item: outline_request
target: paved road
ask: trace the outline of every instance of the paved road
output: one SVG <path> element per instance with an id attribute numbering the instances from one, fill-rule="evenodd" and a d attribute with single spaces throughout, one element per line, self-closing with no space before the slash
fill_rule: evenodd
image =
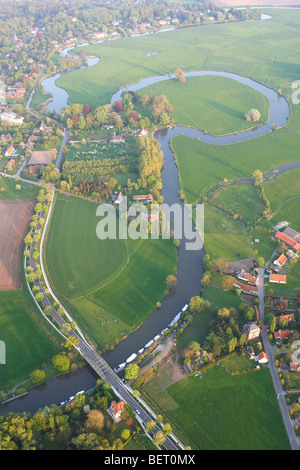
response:
<path id="1" fill-rule="evenodd" d="M 276 367 L 274 361 L 275 357 L 272 346 L 269 341 L 267 331 L 267 327 L 265 323 L 264 306 L 264 278 L 265 268 L 258 268 L 258 276 L 259 282 L 258 286 L 259 292 L 258 291 L 259 300 L 260 318 L 262 325 L 263 323 L 262 337 L 264 348 L 269 360 L 268 364 L 273 382 L 276 394 L 278 399 L 288 436 L 293 450 L 299 450 L 299 447 L 293 426 L 290 417 L 288 409 L 278 375 Z"/>

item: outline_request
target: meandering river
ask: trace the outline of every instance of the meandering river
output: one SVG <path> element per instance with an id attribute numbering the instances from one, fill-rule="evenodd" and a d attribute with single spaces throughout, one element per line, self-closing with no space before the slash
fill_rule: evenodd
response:
<path id="1" fill-rule="evenodd" d="M 164 198 L 164 202 L 170 205 L 177 204 L 183 205 L 179 197 L 178 171 L 169 145 L 172 138 L 177 135 L 184 134 L 192 138 L 200 138 L 201 141 L 213 144 L 224 145 L 235 143 L 258 137 L 267 133 L 271 130 L 273 124 L 283 127 L 287 122 L 289 114 L 289 107 L 287 101 L 275 91 L 246 77 L 230 73 L 218 71 L 194 71 L 185 74 L 186 77 L 212 75 L 230 78 L 253 88 L 266 96 L 270 103 L 269 118 L 267 123 L 249 130 L 225 136 L 213 136 L 191 128 L 180 126 L 157 131 L 154 137 L 160 142 L 164 157 L 164 164 L 162 172 L 162 194 Z M 168 326 L 173 319 L 192 296 L 198 295 L 203 272 L 202 267 L 204 248 L 194 251 L 186 250 L 186 241 L 185 237 L 181 242 L 178 252 L 177 285 L 162 302 L 160 309 L 155 311 L 140 327 L 115 347 L 113 351 L 107 352 L 103 356 L 112 368 L 122 363 L 133 353 L 135 353 Z M 80 370 L 52 380 L 30 391 L 27 396 L 0 407 L 0 415 L 9 411 L 27 411 L 34 412 L 38 409 L 52 403 L 59 403 L 80 390 L 87 390 L 95 386 L 97 377 L 88 365 Z M 56 85 L 56 81 L 60 74 L 44 79 L 43 84 L 45 90 L 53 95 L 53 101 L 48 104 L 48 108 L 60 114 L 63 107 L 67 105 L 68 95 L 66 91 Z M 136 91 L 157 82 L 174 78 L 166 75 L 148 78 L 129 86 L 128 90 Z M 287 164 L 279 168 L 281 172 L 300 164 Z M 112 98 L 112 102 L 119 99 L 124 89 L 120 89 Z M 98 58 L 88 59 L 88 66 L 92 66 L 99 62 Z M 65 56 L 68 52 L 67 48 L 60 53 Z M 196 232 L 198 243 L 200 243 L 199 236 Z"/>

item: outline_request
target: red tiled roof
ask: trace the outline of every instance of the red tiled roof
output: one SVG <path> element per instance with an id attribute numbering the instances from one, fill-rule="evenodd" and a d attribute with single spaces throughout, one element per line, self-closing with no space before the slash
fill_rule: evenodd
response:
<path id="1" fill-rule="evenodd" d="M 115 401 L 113 401 L 111 405 L 113 410 L 113 413 L 116 414 L 122 412 L 125 408 L 125 402 L 123 401 L 118 402 L 118 403 Z"/>
<path id="2" fill-rule="evenodd" d="M 290 314 L 282 315 L 278 318 L 281 319 L 285 319 L 289 321 L 289 322 L 292 321 L 292 323 L 295 319 L 294 318 L 294 313 Z"/>
<path id="3" fill-rule="evenodd" d="M 10 165 L 12 168 L 15 164 L 15 160 L 14 159 L 10 159 L 10 161 L 6 164 L 5 168 L 7 169 Z"/>
<path id="4" fill-rule="evenodd" d="M 282 255 L 277 259 L 277 263 L 278 263 L 282 266 L 286 263 L 287 259 L 287 258 L 284 254 L 280 254 Z"/>
<path id="5" fill-rule="evenodd" d="M 247 273 L 244 275 L 244 279 L 248 282 L 253 284 L 256 285 L 257 279 L 257 278 Z"/>
<path id="6" fill-rule="evenodd" d="M 10 145 L 8 149 L 6 150 L 5 154 L 7 155 L 11 155 L 15 150 L 14 146 Z"/>
<path id="7" fill-rule="evenodd" d="M 290 237 L 286 235 L 281 232 L 277 232 L 275 235 L 276 238 L 282 241 L 288 245 L 292 247 L 293 247 L 298 243 Z"/>
<path id="8" fill-rule="evenodd" d="M 139 199 L 143 200 L 144 199 L 149 200 L 153 200 L 153 195 L 151 194 L 147 194 L 149 195 L 137 195 L 133 196 L 134 199 L 138 199 L 139 201 Z"/>
<path id="9" fill-rule="evenodd" d="M 269 281 L 272 282 L 282 283 L 286 283 L 286 275 L 274 274 L 270 274 L 270 276 Z"/>
<path id="10" fill-rule="evenodd" d="M 258 288 L 256 286 L 252 286 L 246 285 L 238 281 L 235 281 L 234 286 L 240 289 L 245 293 L 258 293 Z"/>
<path id="11" fill-rule="evenodd" d="M 290 362 L 290 370 L 293 371 L 299 372 L 300 370 L 300 363 L 294 363 Z"/>
<path id="12" fill-rule="evenodd" d="M 292 331 L 288 330 L 279 330 L 274 332 L 274 338 L 277 339 L 284 339 L 289 337 L 292 333 Z"/>
<path id="13" fill-rule="evenodd" d="M 258 358 L 259 360 L 264 359 L 268 360 L 268 358 L 265 352 L 262 352 L 258 354 Z"/>

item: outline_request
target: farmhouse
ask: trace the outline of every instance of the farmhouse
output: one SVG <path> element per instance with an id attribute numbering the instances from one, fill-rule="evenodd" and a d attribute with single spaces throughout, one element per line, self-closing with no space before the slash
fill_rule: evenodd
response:
<path id="1" fill-rule="evenodd" d="M 286 283 L 286 275 L 276 274 L 270 274 L 269 281 L 271 283 L 287 284 Z"/>
<path id="2" fill-rule="evenodd" d="M 111 404 L 111 405 L 110 409 L 114 418 L 114 419 L 118 420 L 119 419 L 121 414 L 124 410 L 125 408 L 125 403 L 124 401 L 120 401 L 120 402 L 113 401 Z"/>
<path id="3" fill-rule="evenodd" d="M 277 232 L 274 237 L 282 241 L 288 246 L 294 249 L 299 252 L 300 252 L 300 242 L 281 232 Z"/>
<path id="4" fill-rule="evenodd" d="M 5 169 L 8 169 L 10 167 L 14 167 L 15 163 L 15 160 L 14 159 L 10 159 L 8 163 L 6 164 Z"/>
<path id="5" fill-rule="evenodd" d="M 282 315 L 279 317 L 279 320 L 283 319 L 288 321 L 289 322 L 293 322 L 295 321 L 294 314 L 294 313 L 290 314 Z"/>
<path id="6" fill-rule="evenodd" d="M 235 281 L 235 283 L 233 285 L 242 291 L 242 292 L 250 294 L 258 294 L 258 289 L 256 286 L 246 285 L 238 281 Z"/>
<path id="7" fill-rule="evenodd" d="M 245 271 L 243 268 L 239 273 L 237 277 L 242 280 L 243 280 L 249 283 L 250 284 L 257 285 L 258 279 L 254 276 L 253 276 Z"/>
<path id="8" fill-rule="evenodd" d="M 289 338 L 289 337 L 292 333 L 292 331 L 290 330 L 279 330 L 274 332 L 274 338 L 276 339 L 283 340 Z"/>
<path id="9" fill-rule="evenodd" d="M 281 268 L 282 268 L 282 267 L 287 261 L 287 257 L 283 254 L 281 254 L 281 255 L 278 259 L 274 261 L 274 264 Z"/>
<path id="10" fill-rule="evenodd" d="M 149 195 L 137 195 L 133 196 L 133 199 L 136 200 L 145 202 L 149 203 L 147 202 L 152 202 L 153 200 L 154 199 L 152 194 L 147 194 Z"/>
<path id="11" fill-rule="evenodd" d="M 293 229 L 289 227 L 283 231 L 283 234 L 293 239 L 294 241 L 299 242 L 300 242 L 300 233 Z"/>
<path id="12" fill-rule="evenodd" d="M 120 204 L 121 203 L 123 199 L 123 195 L 122 192 L 119 192 L 119 194 L 117 196 L 115 195 L 112 196 L 112 202 L 116 204 Z"/>
<path id="13" fill-rule="evenodd" d="M 251 340 L 256 338 L 260 336 L 260 329 L 257 324 L 256 322 L 250 322 L 252 323 L 245 324 L 243 328 L 243 330 L 246 334 L 248 340 Z"/>
<path id="14" fill-rule="evenodd" d="M 4 154 L 4 156 L 9 157 L 13 155 L 15 151 L 15 149 L 13 145 L 10 145 L 7 149 Z"/>
<path id="15" fill-rule="evenodd" d="M 257 357 L 257 361 L 260 363 L 268 363 L 268 358 L 265 352 L 260 352 L 262 353 L 259 353 Z"/>

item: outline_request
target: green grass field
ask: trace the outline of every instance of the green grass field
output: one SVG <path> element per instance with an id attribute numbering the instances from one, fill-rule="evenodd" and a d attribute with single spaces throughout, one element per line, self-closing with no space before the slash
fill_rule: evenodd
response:
<path id="1" fill-rule="evenodd" d="M 219 187 L 215 190 L 209 193 L 208 200 L 209 203 L 225 211 L 232 216 L 236 215 L 238 220 L 246 224 L 251 226 L 255 225 L 258 220 L 262 215 L 265 207 L 261 199 L 260 199 L 258 191 L 254 184 L 248 183 L 242 183 L 233 185 Z"/>
<path id="2" fill-rule="evenodd" d="M 57 350 L 51 341 L 41 329 L 34 316 L 26 300 L 24 293 L 21 291 L 0 291 L 0 339 L 5 342 L 6 348 L 6 365 L 0 365 L 1 370 L 0 379 L 0 390 L 8 391 L 13 386 L 28 378 L 29 374 L 37 368 L 41 368 L 42 364 L 49 362 Z"/>
<path id="3" fill-rule="evenodd" d="M 237 354 L 227 358 L 221 362 L 221 365 L 231 374 L 236 374 L 243 373 L 247 371 L 255 369 L 257 364 L 254 360 L 249 359 L 246 355 L 241 357 L 241 356 L 237 355 Z"/>
<path id="4" fill-rule="evenodd" d="M 221 257 L 231 261 L 246 258 L 249 256 L 253 256 L 253 251 L 250 240 L 250 228 L 243 225 L 218 209 L 206 203 L 205 208 L 205 212 L 204 235 L 205 233 L 204 243 L 206 251 L 210 255 L 212 259 Z"/>
<path id="5" fill-rule="evenodd" d="M 300 168 L 295 168 L 279 175 L 273 179 L 264 183 L 265 193 L 271 204 L 272 211 L 274 215 L 270 221 L 273 226 L 281 220 L 285 220 L 289 222 L 292 228 L 300 232 L 300 187 L 299 183 L 300 175 Z"/>
<path id="6" fill-rule="evenodd" d="M 163 375 L 157 374 L 151 382 L 144 387 L 146 391 L 165 413 L 168 419 L 176 424 L 183 434 L 186 435 L 193 449 L 208 450 L 269 450 L 290 449 L 289 443 L 272 383 L 270 374 L 267 369 L 241 375 L 231 376 L 226 372 L 222 366 L 216 366 L 203 373 L 203 379 L 187 377 L 170 386 L 166 383 L 167 375 L 165 369 Z"/>
<path id="7" fill-rule="evenodd" d="M 232 133 L 237 131 L 241 131 L 253 126 L 244 119 L 244 114 L 252 108 L 258 109 L 261 113 L 261 118 L 255 125 L 265 123 L 268 119 L 269 102 L 264 96 L 251 88 L 229 78 L 210 76 L 206 77 L 189 77 L 184 84 L 179 84 L 175 79 L 162 82 L 143 88 L 140 93 L 145 93 L 153 96 L 166 95 L 174 109 L 174 114 L 175 124 L 186 126 L 202 130 L 214 135 L 219 135 Z"/>
<path id="8" fill-rule="evenodd" d="M 0 175 L 0 200 L 14 200 L 29 199 L 37 197 L 39 191 L 38 187 L 32 184 L 23 182 L 16 183 L 14 179 L 8 177 L 4 177 Z M 16 184 L 19 184 L 21 186 L 21 190 L 16 190 Z"/>
<path id="9" fill-rule="evenodd" d="M 167 275 L 175 273 L 177 261 L 176 249 L 171 240 L 99 240 L 96 235 L 96 227 L 99 220 L 96 216 L 97 205 L 88 201 L 59 194 L 57 199 L 46 246 L 46 255 L 49 272 L 57 291 L 67 302 L 80 325 L 102 348 L 112 344 L 123 335 L 128 333 L 141 324 L 156 307 L 156 302 L 162 300 L 166 287 L 164 283 Z"/>
<path id="10" fill-rule="evenodd" d="M 266 12 L 272 15 L 272 20 L 259 22 L 246 22 L 178 29 L 166 33 L 127 38 L 87 46 L 75 52 L 102 57 L 96 66 L 75 71 L 70 75 L 62 77 L 56 83 L 68 91 L 70 103 L 87 103 L 94 107 L 109 102 L 113 94 L 121 87 L 138 81 L 142 78 L 172 73 L 179 67 L 185 71 L 200 70 L 218 70 L 237 73 L 254 79 L 270 87 L 291 93 L 291 82 L 298 79 L 299 73 L 298 65 L 299 61 L 298 51 L 300 39 L 295 33 L 299 19 L 299 11 L 292 11 L 269 10 Z M 157 53 L 151 56 L 144 55 L 148 51 Z"/>
<path id="11" fill-rule="evenodd" d="M 204 143 L 197 140 L 181 135 L 174 137 L 171 141 L 171 147 L 175 155 L 179 170 L 179 176 L 182 189 L 186 197 L 187 203 L 194 203 L 211 187 L 224 179 L 236 179 L 242 177 L 251 177 L 254 170 L 259 169 L 264 172 L 276 167 L 281 164 L 299 160 L 298 150 L 300 142 L 300 137 L 296 134 L 287 132 L 285 128 L 254 139 L 243 142 L 223 146 Z"/>

